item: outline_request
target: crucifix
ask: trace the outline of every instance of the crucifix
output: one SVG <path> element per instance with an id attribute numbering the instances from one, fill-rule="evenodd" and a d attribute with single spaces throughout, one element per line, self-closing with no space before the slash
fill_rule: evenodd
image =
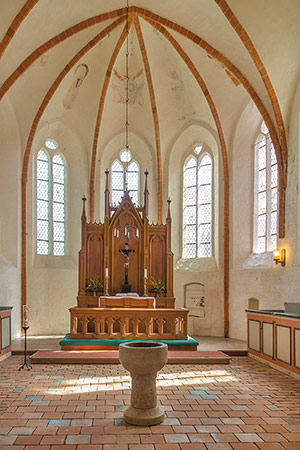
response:
<path id="1" fill-rule="evenodd" d="M 122 293 L 126 293 L 131 292 L 131 286 L 128 282 L 128 276 L 129 262 L 130 256 L 136 251 L 133 249 L 129 249 L 128 247 L 128 243 L 126 240 L 125 244 L 125 248 L 123 249 L 119 249 L 119 252 L 123 255 L 124 259 L 125 279 L 124 283 L 122 286 Z"/>

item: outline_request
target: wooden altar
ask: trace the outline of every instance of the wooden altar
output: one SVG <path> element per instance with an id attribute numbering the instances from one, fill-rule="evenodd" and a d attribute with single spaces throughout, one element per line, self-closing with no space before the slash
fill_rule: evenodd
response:
<path id="1" fill-rule="evenodd" d="M 173 293 L 173 254 L 171 250 L 171 225 L 170 202 L 169 199 L 166 224 L 149 224 L 148 207 L 147 171 L 145 175 L 144 206 L 136 208 L 126 190 L 119 206 L 110 205 L 109 180 L 109 173 L 107 169 L 106 173 L 105 204 L 105 217 L 103 223 L 87 223 L 84 198 L 81 220 L 81 249 L 79 253 L 79 284 L 77 300 L 77 307 L 69 309 L 71 316 L 70 339 L 162 339 L 181 340 L 187 339 L 187 320 L 188 310 L 183 308 L 175 309 Z M 151 292 L 151 279 L 163 281 L 165 292 L 159 296 Z M 86 291 L 91 280 L 101 281 L 102 288 L 94 294 Z M 117 297 L 116 293 L 124 292 L 124 271 L 129 288 L 135 295 L 125 294 Z"/>
<path id="2" fill-rule="evenodd" d="M 119 250 L 123 249 L 126 241 L 124 231 L 125 225 L 129 225 L 130 229 L 128 247 L 134 251 L 130 257 L 129 282 L 131 286 L 131 292 L 137 292 L 140 296 L 144 295 L 144 283 L 145 273 L 147 273 L 147 292 L 150 292 L 150 278 L 162 280 L 165 285 L 165 297 L 173 297 L 173 254 L 171 250 L 171 226 L 170 201 L 168 201 L 168 211 L 166 224 L 150 224 L 148 218 L 148 203 L 147 172 L 146 176 L 143 207 L 135 207 L 127 191 L 118 207 L 110 206 L 109 195 L 109 172 L 106 171 L 105 208 L 105 216 L 104 223 L 87 223 L 84 201 L 81 222 L 81 249 L 79 253 L 79 288 L 78 296 L 86 295 L 85 289 L 90 279 L 97 277 L 104 283 L 106 274 L 108 274 L 108 291 L 110 296 L 122 291 L 122 285 L 124 281 L 124 259 Z"/>

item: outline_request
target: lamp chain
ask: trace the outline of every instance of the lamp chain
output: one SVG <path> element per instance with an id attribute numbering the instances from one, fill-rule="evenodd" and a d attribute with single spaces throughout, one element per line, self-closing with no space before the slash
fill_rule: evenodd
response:
<path id="1" fill-rule="evenodd" d="M 127 175 L 128 170 L 129 148 L 129 5 L 127 0 L 126 8 L 127 12 L 126 23 L 126 67 L 126 73 L 125 77 L 126 81 L 125 90 L 125 136 L 126 160 L 125 181 L 125 185 L 126 205 L 125 203 L 126 211 L 125 239 L 128 243 L 129 239 L 129 225 L 128 220 L 129 222 L 128 211 L 128 173 Z"/>
<path id="2" fill-rule="evenodd" d="M 125 185 L 125 191 L 129 190 L 128 189 L 127 171 L 128 169 L 129 147 L 129 7 L 128 0 L 127 0 L 127 4 L 126 9 L 127 9 L 126 30 L 126 35 L 127 33 L 126 40 L 126 73 L 125 77 L 126 81 L 125 94 L 125 146 L 127 154 L 126 162 Z"/>

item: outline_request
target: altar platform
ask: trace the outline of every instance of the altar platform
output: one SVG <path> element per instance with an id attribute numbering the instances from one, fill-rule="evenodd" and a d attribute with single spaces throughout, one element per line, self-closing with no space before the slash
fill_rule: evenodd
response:
<path id="1" fill-rule="evenodd" d="M 133 339 L 71 339 L 69 332 L 60 342 L 61 350 L 118 350 L 120 343 L 131 342 Z M 157 340 L 157 339 L 153 342 L 159 342 L 167 344 L 170 351 L 197 351 L 198 342 L 194 339 L 187 335 L 187 339 L 181 340 L 169 340 L 165 339 Z M 152 341 L 150 339 L 146 341 Z"/>
<path id="2" fill-rule="evenodd" d="M 58 350 L 48 351 L 42 350 L 33 354 L 30 358 L 31 364 L 119 364 L 119 350 L 86 350 L 74 351 Z M 181 351 L 168 351 L 168 359 L 167 364 L 229 364 L 231 357 L 220 351 L 195 351 L 191 352 Z"/>
<path id="3" fill-rule="evenodd" d="M 248 354 L 247 347 L 247 341 L 240 340 L 229 338 L 210 336 L 198 336 L 192 336 L 198 343 L 197 350 L 206 352 L 211 351 L 221 351 L 231 356 L 245 356 Z M 30 336 L 30 329 L 27 340 L 27 345 L 28 353 L 31 355 L 41 350 L 49 351 L 56 350 L 62 350 L 59 344 L 64 337 L 61 335 L 41 336 L 43 335 L 34 336 Z M 12 355 L 24 355 L 24 336 L 12 339 Z"/>

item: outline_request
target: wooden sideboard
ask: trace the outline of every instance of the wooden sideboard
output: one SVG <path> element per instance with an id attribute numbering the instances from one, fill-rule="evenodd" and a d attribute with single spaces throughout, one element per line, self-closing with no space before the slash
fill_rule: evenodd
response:
<path id="1" fill-rule="evenodd" d="M 11 355 L 11 313 L 12 307 L 7 307 L 1 306 L 0 309 L 0 361 L 5 358 Z"/>
<path id="2" fill-rule="evenodd" d="M 300 315 L 294 314 L 288 314 L 283 311 L 265 310 L 246 310 L 247 314 L 248 344 L 248 354 L 253 356 L 272 365 L 279 367 L 295 374 L 300 375 Z"/>

